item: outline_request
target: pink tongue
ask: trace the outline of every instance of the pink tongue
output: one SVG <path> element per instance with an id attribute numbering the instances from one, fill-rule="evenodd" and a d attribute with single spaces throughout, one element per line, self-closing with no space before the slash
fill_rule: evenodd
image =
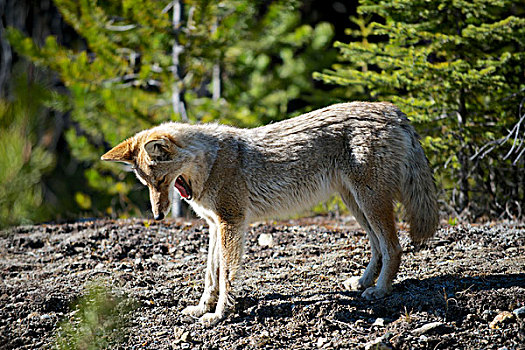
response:
<path id="1" fill-rule="evenodd" d="M 188 198 L 189 196 L 189 195 L 186 190 L 183 184 L 181 179 L 179 178 L 177 178 L 175 185 L 176 189 L 179 191 L 180 195 L 184 198 Z"/>

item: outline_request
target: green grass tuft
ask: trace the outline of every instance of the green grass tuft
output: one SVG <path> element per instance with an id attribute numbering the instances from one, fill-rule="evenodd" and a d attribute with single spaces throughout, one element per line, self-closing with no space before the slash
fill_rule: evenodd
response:
<path id="1" fill-rule="evenodd" d="M 59 325 L 56 332 L 54 349 L 103 349 L 107 348 L 111 345 L 122 343 L 127 337 L 127 326 L 131 312 L 137 307 L 136 302 L 125 296 L 117 295 L 109 288 L 100 282 L 95 282 L 86 288 L 85 294 L 76 301 L 72 306 L 73 312 L 68 319 L 62 321 Z"/>

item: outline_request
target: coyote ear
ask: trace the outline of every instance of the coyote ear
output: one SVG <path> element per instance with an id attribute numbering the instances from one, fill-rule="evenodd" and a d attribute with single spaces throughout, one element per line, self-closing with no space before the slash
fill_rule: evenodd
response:
<path id="1" fill-rule="evenodd" d="M 144 145 L 144 149 L 152 161 L 167 161 L 171 159 L 174 152 L 174 144 L 170 140 L 165 138 L 155 139 L 149 141 Z"/>
<path id="2" fill-rule="evenodd" d="M 132 141 L 129 139 L 122 142 L 103 155 L 101 156 L 101 160 L 110 161 L 118 161 L 123 162 L 132 163 L 134 158 Z"/>

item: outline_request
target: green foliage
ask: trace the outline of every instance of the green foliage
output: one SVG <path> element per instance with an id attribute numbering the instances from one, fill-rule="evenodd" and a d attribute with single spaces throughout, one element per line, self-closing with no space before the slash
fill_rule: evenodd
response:
<path id="1" fill-rule="evenodd" d="M 72 307 L 75 311 L 69 318 L 61 322 L 58 327 L 56 332 L 54 348 L 59 349 L 105 349 L 112 345 L 117 345 L 123 342 L 127 336 L 126 327 L 129 322 L 130 313 L 136 308 L 136 303 L 132 300 L 124 296 L 117 295 L 109 289 L 101 282 L 89 285 L 86 290 L 84 295 L 76 301 Z"/>
<path id="2" fill-rule="evenodd" d="M 337 42 L 335 46 L 339 49 L 342 63 L 315 76 L 329 83 L 361 88 L 362 93 L 370 95 L 372 99 L 388 100 L 398 105 L 410 118 L 425 137 L 422 141 L 432 165 L 438 170 L 437 174 L 451 208 L 459 212 L 467 208 L 473 215 L 506 213 L 511 216 L 520 215 L 519 202 L 524 203 L 523 175 L 523 147 L 513 147 L 513 142 L 523 142 L 523 135 L 515 126 L 523 122 L 524 111 L 520 107 L 525 98 L 525 20 L 523 11 L 511 0 L 437 1 L 411 0 L 381 1 L 363 0 L 357 12 L 368 17 L 369 22 L 363 22 L 363 17 L 354 20 L 360 27 L 360 31 L 350 31 L 351 35 L 362 33 L 361 41 L 346 43 Z M 511 201 L 519 204 L 509 213 L 506 209 Z M 517 179 L 513 183 L 504 179 Z M 370 22 L 371 17 L 379 20 Z"/>
<path id="3" fill-rule="evenodd" d="M 308 214 L 321 215 L 333 214 L 337 216 L 342 215 L 348 215 L 349 211 L 339 195 L 332 195 L 330 199 L 325 202 L 322 202 L 313 207 Z"/>
<path id="4" fill-rule="evenodd" d="M 58 73 L 68 90 L 64 95 L 53 93 L 48 104 L 51 108 L 69 113 L 74 125 L 64 135 L 73 159 L 85 169 L 83 178 L 74 182 L 89 185 L 72 187 L 67 200 L 77 213 L 124 215 L 141 215 L 148 202 L 146 191 L 137 191 L 136 179 L 122 173 L 122 166 L 99 161 L 99 157 L 109 148 L 138 131 L 169 120 L 180 120 L 181 116 L 173 110 L 172 99 L 177 90 L 185 104 L 190 122 L 216 121 L 242 126 L 254 126 L 281 119 L 291 113 L 297 113 L 328 104 L 329 95 L 315 88 L 312 73 L 329 65 L 338 54 L 331 46 L 333 27 L 326 22 L 312 26 L 301 24 L 297 1 L 274 1 L 265 6 L 246 0 L 231 0 L 217 1 L 191 0 L 183 1 L 182 21 L 179 27 L 173 28 L 171 1 L 136 1 L 124 0 L 98 1 L 54 0 L 56 5 L 65 19 L 86 42 L 66 47 L 59 44 L 55 38 L 49 37 L 41 47 L 16 29 L 8 28 L 7 35 L 15 50 L 35 63 Z M 212 99 L 212 85 L 217 83 L 212 72 L 218 68 L 222 94 Z M 173 58 L 174 48 L 180 51 L 177 64 Z M 143 203 L 143 209 L 133 203 Z"/>
<path id="5" fill-rule="evenodd" d="M 323 21 L 315 26 L 302 24 L 298 9 L 299 1 L 274 1 L 260 17 L 260 10 L 254 2 L 237 0 L 234 4 L 236 11 L 230 11 L 228 16 L 219 18 L 219 27 L 214 37 L 220 44 L 212 64 L 218 64 L 221 70 L 222 97 L 215 102 L 207 96 L 199 96 L 194 92 L 188 91 L 186 95 L 190 119 L 205 122 L 214 121 L 246 127 L 252 127 L 283 119 L 292 114 L 297 114 L 326 105 L 334 98 L 327 93 L 317 89 L 312 78 L 314 72 L 330 65 L 336 58 L 336 51 L 330 47 L 334 32 L 332 25 Z"/>
<path id="6" fill-rule="evenodd" d="M 337 53 L 330 48 L 334 32 L 333 28 L 329 23 L 321 22 L 314 27 L 300 23 L 300 14 L 294 8 L 295 2 L 276 2 L 271 4 L 265 16 L 257 23 L 250 24 L 255 29 L 235 43 L 225 49 L 223 63 L 225 71 L 224 90 L 224 98 L 232 104 L 233 109 L 239 109 L 254 116 L 251 123 L 241 122 L 247 126 L 265 124 L 269 122 L 284 119 L 292 112 L 296 114 L 326 105 L 332 97 L 315 86 L 311 76 L 314 72 L 330 65 L 335 59 Z"/>
<path id="7" fill-rule="evenodd" d="M 62 13 L 65 19 L 87 42 L 88 48 L 67 48 L 59 45 L 54 37 L 48 37 L 43 46 L 39 46 L 19 31 L 9 28 L 6 34 L 14 48 L 37 64 L 56 71 L 68 89 L 65 95 L 54 93 L 48 106 L 63 112 L 69 112 L 75 127 L 66 131 L 65 136 L 74 162 L 82 164 L 84 168 L 93 169 L 100 173 L 99 177 L 85 175 L 85 179 L 76 179 L 75 183 L 88 183 L 90 187 L 82 188 L 73 185 L 65 195 L 71 197 L 60 199 L 77 207 L 68 209 L 67 215 L 80 212 L 89 212 L 93 215 L 114 212 L 114 207 L 137 215 L 140 211 L 128 196 L 138 195 L 144 197 L 144 192 L 122 194 L 116 202 L 110 193 L 115 181 L 106 181 L 111 172 L 115 172 L 118 181 L 127 183 L 126 188 L 131 189 L 133 178 L 124 176 L 116 165 L 100 162 L 99 159 L 109 145 L 114 145 L 137 131 L 173 117 L 169 104 L 161 102 L 169 99 L 169 84 L 164 83 L 172 78 L 168 68 L 172 62 L 167 48 L 170 43 L 171 23 L 167 14 L 162 13 L 162 2 L 151 2 L 139 8 L 129 6 L 129 1 L 102 2 L 57 0 L 55 3 Z M 162 89 L 151 92 L 150 81 L 157 82 Z M 132 30 L 119 31 L 121 27 L 130 24 L 134 26 Z"/>
<path id="8" fill-rule="evenodd" d="M 40 125 L 38 118 L 41 114 L 43 109 L 43 102 L 47 97 L 48 93 L 44 87 L 35 83 L 30 83 L 26 75 L 20 74 L 18 70 L 14 73 L 17 77 L 14 87 L 13 100 L 0 100 L 0 229 L 11 225 L 26 224 L 46 218 L 48 208 L 44 204 L 41 183 L 42 176 L 54 165 L 54 158 L 42 145 L 37 142 L 37 131 Z"/>

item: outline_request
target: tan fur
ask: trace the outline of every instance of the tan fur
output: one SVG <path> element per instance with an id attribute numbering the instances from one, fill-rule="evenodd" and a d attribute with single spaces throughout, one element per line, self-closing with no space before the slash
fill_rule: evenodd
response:
<path id="1" fill-rule="evenodd" d="M 198 215 L 206 219 L 210 227 L 210 243 L 205 280 L 204 292 L 198 305 L 187 307 L 182 313 L 198 317 L 206 324 L 213 324 L 223 318 L 230 303 L 232 283 L 240 266 L 243 252 L 244 233 L 249 222 L 262 218 L 293 213 L 312 206 L 336 191 L 370 237 L 372 256 L 363 276 L 351 278 L 344 283 L 347 288 L 363 290 L 364 298 L 380 298 L 391 292 L 393 280 L 399 268 L 402 251 L 397 236 L 392 202 L 399 199 L 404 205 L 412 239 L 418 243 L 433 236 L 438 224 L 438 212 L 433 177 L 415 132 L 402 112 L 392 104 L 355 102 L 335 105 L 280 122 L 253 129 L 239 129 L 215 124 L 195 125 L 169 123 L 141 132 L 120 144 L 102 156 L 103 160 L 124 161 L 132 164 L 139 179 L 149 187 L 152 209 L 155 216 L 168 213 L 176 180 L 180 175 L 191 185 L 192 197 L 189 203 Z"/>

